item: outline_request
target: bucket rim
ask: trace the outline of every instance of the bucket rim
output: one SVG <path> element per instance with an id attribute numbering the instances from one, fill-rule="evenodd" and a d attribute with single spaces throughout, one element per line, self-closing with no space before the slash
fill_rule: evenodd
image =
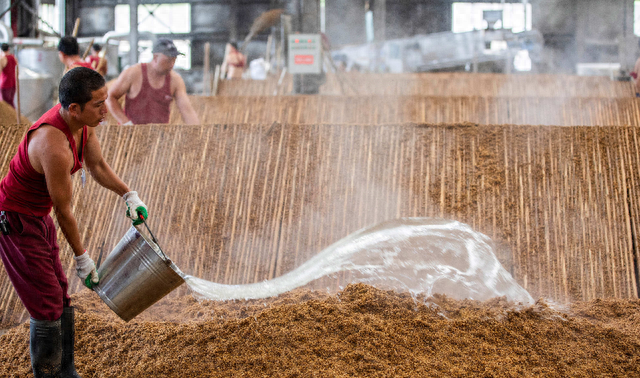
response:
<path id="1" fill-rule="evenodd" d="M 143 232 L 141 227 L 132 225 L 130 229 L 134 229 L 144 240 L 152 249 L 155 252 L 159 255 L 162 260 L 168 263 L 171 263 L 172 261 L 162 250 L 159 245 L 155 242 L 147 235 Z"/>

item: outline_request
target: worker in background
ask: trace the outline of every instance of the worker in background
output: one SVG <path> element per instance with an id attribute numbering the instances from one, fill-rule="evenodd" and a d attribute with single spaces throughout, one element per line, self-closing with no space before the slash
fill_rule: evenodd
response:
<path id="1" fill-rule="evenodd" d="M 635 86 L 634 85 L 636 96 L 636 97 L 640 97 L 640 81 L 638 77 L 640 73 L 640 58 L 638 58 L 635 63 L 633 70 L 630 73 L 630 75 L 633 79 Z M 640 40 L 639 42 L 639 48 L 640 46 Z"/>
<path id="2" fill-rule="evenodd" d="M 66 36 L 61 38 L 57 46 L 59 58 L 61 62 L 65 65 L 65 70 L 67 71 L 75 67 L 81 67 L 92 68 L 90 63 L 84 62 L 79 54 L 79 46 L 76 38 L 71 36 Z"/>
<path id="3" fill-rule="evenodd" d="M 109 110 L 119 124 L 127 125 L 157 123 L 169 123 L 171 102 L 174 100 L 185 124 L 199 124 L 200 122 L 197 115 L 192 106 L 186 91 L 185 83 L 178 73 L 173 70 L 177 56 L 182 55 L 170 39 L 160 38 L 154 43 L 152 52 L 154 57 L 150 63 L 140 63 L 132 66 L 123 71 L 115 82 L 110 87 L 107 102 Z M 118 100 L 126 94 L 124 111 Z"/>
<path id="4" fill-rule="evenodd" d="M 106 76 L 107 70 L 107 66 L 106 57 L 104 58 L 105 60 L 98 71 L 98 66 L 100 62 L 100 57 L 99 55 L 102 49 L 102 47 L 98 44 L 93 44 L 91 48 L 91 53 L 87 57 L 85 61 L 89 63 L 92 68 L 97 71 L 104 76 Z"/>
<path id="5" fill-rule="evenodd" d="M 14 101 L 16 90 L 16 71 L 17 61 L 14 55 L 9 53 L 9 45 L 3 42 L 0 46 L 0 67 L 1 71 L 0 80 L 0 92 L 3 101 L 7 102 L 10 105 L 15 108 Z"/>
<path id="6" fill-rule="evenodd" d="M 630 74 L 634 81 L 636 97 L 640 97 L 640 81 L 638 77 L 638 73 L 640 72 L 640 57 L 636 62 L 633 70 Z"/>
<path id="7" fill-rule="evenodd" d="M 225 51 L 225 56 L 222 64 L 221 71 L 225 74 L 227 79 L 241 78 L 244 72 L 246 65 L 246 56 L 239 52 L 237 46 L 236 42 L 230 42 L 226 44 Z"/>
<path id="8" fill-rule="evenodd" d="M 112 170 L 104 159 L 94 130 L 105 117 L 107 92 L 104 78 L 96 71 L 83 67 L 71 69 L 64 75 L 59 86 L 60 103 L 49 110 L 28 130 L 9 166 L 9 172 L 0 182 L 0 256 L 9 277 L 17 293 L 30 315 L 30 348 L 32 368 L 35 377 L 79 377 L 74 366 L 74 308 L 70 306 L 70 298 L 67 291 L 68 282 L 60 261 L 55 226 L 50 214 L 53 207 L 58 223 L 74 254 L 75 267 L 78 277 L 89 287 L 100 282 L 94 262 L 85 248 L 72 209 L 72 175 L 80 169 L 85 181 L 83 162 L 95 180 L 104 187 L 123 197 L 127 209 L 126 214 L 136 225 L 148 216 L 146 206 Z"/>

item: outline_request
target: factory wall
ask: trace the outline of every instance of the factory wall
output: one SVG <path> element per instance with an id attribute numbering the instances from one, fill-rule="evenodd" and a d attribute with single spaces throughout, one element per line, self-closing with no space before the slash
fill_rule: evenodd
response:
<path id="1" fill-rule="evenodd" d="M 210 1 L 190 1 L 192 5 L 191 25 L 192 31 L 189 36 L 192 42 L 192 66 L 197 67 L 203 64 L 204 43 L 211 42 L 211 63 L 218 63 L 222 61 L 225 43 L 230 40 L 242 40 L 249 32 L 252 22 L 264 11 L 278 7 L 292 9 L 293 0 L 273 1 L 258 0 L 237 2 L 212 0 Z M 386 3 L 385 22 L 385 35 L 386 39 L 407 37 L 415 34 L 428 33 L 451 30 L 451 0 L 425 1 L 388 1 L 376 3 L 372 0 L 371 5 L 373 12 L 383 7 L 382 3 Z M 326 2 L 326 32 L 333 46 L 365 43 L 364 0 L 338 0 Z M 80 25 L 79 36 L 98 36 L 114 29 L 114 7 L 118 4 L 127 4 L 123 1 L 113 0 L 90 0 L 81 2 L 68 18 L 73 19 L 80 17 L 83 21 Z M 268 30 L 255 38 L 248 51 L 250 56 L 263 54 Z M 149 2 L 142 0 L 140 4 Z"/>
<path id="2" fill-rule="evenodd" d="M 383 2 L 385 9 L 385 39 L 403 38 L 419 34 L 425 34 L 451 30 L 451 0 L 426 1 L 387 0 L 382 2 L 371 1 L 371 9 L 374 14 L 379 11 Z M 366 43 L 365 26 L 365 0 L 339 0 L 327 2 L 326 15 L 326 32 L 331 41 L 333 46 L 339 46 Z"/>
<path id="3" fill-rule="evenodd" d="M 539 68 L 539 72 L 550 73 L 573 73 L 577 63 L 621 63 L 623 68 L 630 69 L 638 55 L 638 39 L 633 33 L 633 0 L 612 0 L 608 1 L 590 0 L 531 0 L 533 17 L 533 28 L 538 30 L 544 35 L 545 45 L 543 61 Z"/>
<path id="4" fill-rule="evenodd" d="M 631 68 L 639 53 L 638 39 L 633 33 L 633 0 L 529 0 L 532 6 L 533 28 L 542 32 L 545 40 L 545 48 L 542 60 L 537 66 L 537 71 L 543 73 L 575 73 L 576 64 L 582 62 L 622 62 L 624 68 Z M 313 0 L 262 0 L 240 1 L 218 0 L 191 0 L 192 8 L 191 22 L 193 31 L 188 35 L 192 42 L 192 67 L 202 66 L 205 42 L 211 42 L 211 64 L 222 62 L 225 43 L 230 40 L 242 40 L 248 33 L 252 23 L 263 11 L 275 8 L 286 8 L 289 13 L 299 2 L 306 3 Z M 452 23 L 451 16 L 453 0 L 370 0 L 370 6 L 374 13 L 382 11 L 385 24 L 384 38 L 390 39 L 451 30 Z M 333 47 L 365 43 L 365 0 L 333 0 L 326 2 L 326 33 Z M 80 36 L 100 36 L 114 28 L 114 5 L 128 3 L 122 0 L 86 0 L 73 2 L 75 7 L 67 19 L 78 17 L 88 21 L 81 23 Z M 250 60 L 263 55 L 269 31 L 265 31 L 254 38 L 248 50 Z M 139 0 L 140 4 L 158 2 L 147 0 Z"/>

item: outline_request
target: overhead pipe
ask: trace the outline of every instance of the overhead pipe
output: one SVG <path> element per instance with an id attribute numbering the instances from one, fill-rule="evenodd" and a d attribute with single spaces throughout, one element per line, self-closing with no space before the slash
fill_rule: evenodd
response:
<path id="1" fill-rule="evenodd" d="M 0 21 L 0 40 L 10 45 L 33 46 L 41 46 L 44 44 L 44 40 L 40 38 L 14 38 L 13 30 L 4 23 L 5 22 Z"/>
<path id="2" fill-rule="evenodd" d="M 13 40 L 13 32 L 4 22 L 0 21 L 0 33 L 2 37 L 2 40 L 9 44 L 12 44 Z"/>
<path id="3" fill-rule="evenodd" d="M 130 36 L 130 32 L 123 32 L 109 31 L 102 37 L 101 42 L 102 44 L 106 44 L 112 39 L 118 40 L 122 39 L 122 40 L 126 39 Z M 157 36 L 150 32 L 138 32 L 138 40 L 142 39 L 145 40 L 150 40 L 154 42 L 157 40 Z M 90 41 L 93 37 L 88 37 L 84 38 L 79 38 L 77 42 L 83 42 Z"/>

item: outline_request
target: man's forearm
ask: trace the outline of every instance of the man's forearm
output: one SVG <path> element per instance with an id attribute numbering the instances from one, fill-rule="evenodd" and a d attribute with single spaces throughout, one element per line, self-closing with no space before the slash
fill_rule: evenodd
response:
<path id="1" fill-rule="evenodd" d="M 66 239 L 70 245 L 75 255 L 78 256 L 82 255 L 84 252 L 84 248 L 80 236 L 76 220 L 71 211 L 70 208 L 65 209 L 61 209 L 55 208 L 55 214 L 59 225 Z"/>
<path id="2" fill-rule="evenodd" d="M 200 122 L 197 115 L 193 109 L 189 109 L 181 113 L 184 123 L 187 125 L 198 125 L 201 123 Z"/>
<path id="3" fill-rule="evenodd" d="M 107 101 L 108 108 L 110 112 L 119 124 L 123 124 L 129 121 L 129 120 L 124 111 L 120 105 L 120 104 L 117 99 L 108 98 Z"/>
<path id="4" fill-rule="evenodd" d="M 186 94 L 181 96 L 180 95 L 176 97 L 176 104 L 183 120 L 184 124 L 189 125 L 199 125 L 200 121 L 197 114 L 193 108 L 191 104 L 190 100 Z"/>
<path id="5" fill-rule="evenodd" d="M 129 187 L 116 175 L 107 163 L 103 161 L 95 166 L 89 168 L 90 173 L 96 182 L 105 188 L 110 190 L 121 196 L 130 191 Z"/>

